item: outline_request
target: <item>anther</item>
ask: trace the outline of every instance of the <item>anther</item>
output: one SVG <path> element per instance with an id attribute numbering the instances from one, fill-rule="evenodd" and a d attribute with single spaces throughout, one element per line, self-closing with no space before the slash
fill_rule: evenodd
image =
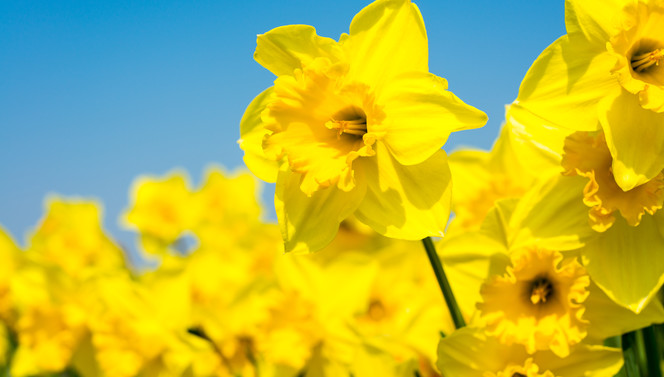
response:
<path id="1" fill-rule="evenodd" d="M 640 73 L 654 65 L 658 66 L 660 62 L 664 59 L 664 49 L 656 49 L 653 51 L 633 56 L 631 59 L 631 66 L 633 70 Z"/>

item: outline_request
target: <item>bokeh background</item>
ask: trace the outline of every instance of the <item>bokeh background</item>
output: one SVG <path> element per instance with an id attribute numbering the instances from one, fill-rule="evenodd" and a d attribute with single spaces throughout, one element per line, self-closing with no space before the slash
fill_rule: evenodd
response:
<path id="1" fill-rule="evenodd" d="M 160 176 L 177 168 L 188 172 L 193 185 L 197 185 L 207 167 L 214 163 L 231 171 L 244 167 L 238 143 L 240 118 L 252 98 L 273 83 L 274 76 L 253 60 L 256 35 L 285 24 L 308 24 L 316 27 L 319 35 L 335 38 L 347 31 L 351 20 L 369 1 L 64 1 L 0 1 L 0 222 L 20 244 L 42 216 L 44 199 L 51 194 L 98 199 L 105 207 L 104 226 L 125 248 L 134 249 L 134 234 L 121 228 L 118 219 L 127 206 L 132 181 L 141 174 Z M 489 150 L 504 118 L 504 106 L 516 97 L 519 84 L 531 63 L 544 48 L 564 33 L 564 1 L 463 1 L 418 0 L 429 37 L 430 71 L 448 79 L 450 89 L 466 102 L 488 113 L 490 121 L 484 129 L 454 133 L 444 149 L 451 151 L 465 145 Z M 273 186 L 266 185 L 263 196 L 267 218 L 274 219 L 272 202 Z"/>

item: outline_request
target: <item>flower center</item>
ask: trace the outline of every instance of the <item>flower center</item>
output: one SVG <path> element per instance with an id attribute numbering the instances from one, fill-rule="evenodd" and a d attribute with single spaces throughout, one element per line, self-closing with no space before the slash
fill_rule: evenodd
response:
<path id="1" fill-rule="evenodd" d="M 544 277 L 537 277 L 532 283 L 530 291 L 530 300 L 533 305 L 543 304 L 547 302 L 553 295 L 554 291 L 552 282 L 548 278 Z"/>
<path id="2" fill-rule="evenodd" d="M 368 312 L 369 317 L 375 321 L 379 321 L 385 317 L 386 313 L 386 309 L 382 302 L 379 300 L 375 299 L 370 302 Z"/>
<path id="3" fill-rule="evenodd" d="M 521 373 L 517 373 L 519 372 L 515 373 L 511 376 L 514 377 L 527 377 L 527 376 Z"/>
<path id="4" fill-rule="evenodd" d="M 631 59 L 631 66 L 634 71 L 640 73 L 648 69 L 653 66 L 658 66 L 661 61 L 664 60 L 664 49 L 658 48 L 654 50 L 646 53 L 634 54 Z"/>
<path id="5" fill-rule="evenodd" d="M 565 357 L 569 352 L 569 347 L 580 342 L 586 335 L 587 322 L 581 318 L 584 308 L 582 304 L 588 294 L 589 278 L 581 265 L 576 259 L 570 258 L 565 261 L 561 252 L 537 248 L 527 248 L 514 251 L 511 257 L 512 265 L 506 267 L 505 274 L 492 276 L 481 288 L 482 302 L 478 304 L 482 319 L 486 320 L 486 330 L 488 335 L 495 336 L 503 344 L 519 343 L 526 347 L 527 352 L 531 354 L 538 350 L 550 350 L 560 357 Z M 500 377 L 513 377 L 515 372 L 530 375 L 520 368 L 504 370 Z"/>
<path id="6" fill-rule="evenodd" d="M 367 116 L 361 108 L 354 106 L 350 106 L 345 108 L 333 115 L 329 121 L 324 124 L 329 130 L 336 130 L 338 133 L 337 137 L 340 138 L 342 134 L 353 135 L 360 138 L 367 133 Z"/>

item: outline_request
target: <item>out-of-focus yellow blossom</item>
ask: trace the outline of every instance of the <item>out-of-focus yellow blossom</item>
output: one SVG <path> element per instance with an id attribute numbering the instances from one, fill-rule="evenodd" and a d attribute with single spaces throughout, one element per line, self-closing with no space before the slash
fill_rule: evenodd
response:
<path id="1" fill-rule="evenodd" d="M 298 352 L 306 358 L 299 361 L 304 363 L 305 376 L 349 375 L 358 348 L 361 344 L 361 339 L 352 328 L 349 323 L 357 314 L 365 311 L 370 301 L 371 286 L 377 272 L 377 263 L 364 253 L 348 252 L 322 263 L 317 262 L 317 256 L 289 255 L 278 260 L 275 268 L 281 292 L 294 298 L 293 307 L 279 309 L 290 311 L 296 310 L 308 313 L 305 320 L 299 320 L 303 325 L 294 326 L 287 322 L 276 323 L 283 329 L 295 329 L 298 337 L 305 341 L 290 344 L 298 350 L 302 343 L 315 345 L 307 352 Z M 289 338 L 295 341 L 294 334 Z"/>
<path id="2" fill-rule="evenodd" d="M 577 345 L 567 357 L 562 358 L 550 351 L 540 351 L 530 355 L 521 344 L 506 345 L 485 333 L 482 328 L 468 327 L 454 332 L 440 341 L 438 349 L 439 358 L 437 364 L 440 371 L 446 376 L 483 377 L 515 377 L 519 376 L 534 377 L 575 377 L 579 376 L 596 377 L 614 376 L 620 369 L 623 363 L 622 355 L 619 350 L 600 346 Z"/>
<path id="3" fill-rule="evenodd" d="M 481 291 L 483 300 L 478 306 L 482 313 L 482 317 L 487 323 L 487 330 L 489 334 L 497 337 L 501 342 L 510 345 L 515 342 L 524 345 L 528 353 L 532 354 L 537 350 L 550 350 L 561 357 L 568 357 L 570 347 L 580 342 L 587 334 L 586 330 L 588 322 L 582 318 L 585 309 L 582 304 L 588 296 L 587 288 L 590 281 L 582 266 L 574 258 L 563 261 L 563 257 L 559 252 L 533 248 L 516 251 L 511 255 L 512 265 L 508 267 L 505 275 L 494 276 L 490 281 L 484 284 Z"/>
<path id="4" fill-rule="evenodd" d="M 36 230 L 29 239 L 27 254 L 41 261 L 58 267 L 66 274 L 72 277 L 80 279 L 89 278 L 102 271 L 118 270 L 124 267 L 123 253 L 105 233 L 101 226 L 101 212 L 97 203 L 91 201 L 71 200 L 56 198 L 50 198 L 47 203 L 46 213 Z"/>
<path id="5" fill-rule="evenodd" d="M 441 299 L 441 295 L 433 274 L 428 273 L 429 262 L 424 253 L 413 253 L 422 246 L 418 243 L 403 241 L 393 241 L 393 243 L 373 252 L 370 257 L 378 261 L 378 269 L 373 281 L 368 299 L 363 309 L 354 315 L 351 322 L 357 333 L 361 335 L 365 342 L 387 354 L 392 355 L 393 359 L 400 362 L 413 361 L 420 366 L 420 374 L 427 376 L 432 371 L 435 360 L 435 350 L 441 331 L 450 331 L 453 326 Z"/>
<path id="6" fill-rule="evenodd" d="M 607 144 L 613 158 L 612 167 L 616 182 L 621 189 L 627 191 L 656 177 L 664 168 L 664 64 L 660 64 L 664 58 L 664 4 L 658 0 L 616 0 L 608 3 L 601 1 L 567 0 L 566 5 L 566 22 L 568 34 L 560 38 L 545 50 L 535 62 L 524 79 L 517 100 L 513 106 L 515 112 L 527 117 L 533 115 L 540 117 L 545 125 L 572 131 L 594 131 L 601 127 L 606 134 Z M 638 124 L 638 132 L 634 132 L 634 124 Z"/>
<path id="7" fill-rule="evenodd" d="M 592 208 L 589 211 L 589 219 L 594 230 L 602 232 L 609 228 L 615 221 L 614 212 L 619 211 L 621 216 L 632 226 L 638 226 L 644 213 L 652 215 L 661 208 L 664 201 L 664 174 L 661 172 L 651 180 L 628 191 L 624 191 L 617 185 L 611 166 L 612 159 L 604 137 L 604 133 L 575 132 L 565 139 L 564 152 L 562 163 L 566 175 L 578 175 L 586 177 L 589 181 L 583 191 L 585 204 Z"/>
<path id="8" fill-rule="evenodd" d="M 358 13 L 352 21 L 349 34 L 341 37 L 339 42 L 317 36 L 313 27 L 302 25 L 282 26 L 258 37 L 255 59 L 278 77 L 273 87 L 260 94 L 249 106 L 241 123 L 241 146 L 245 151 L 245 162 L 256 175 L 268 181 L 277 182 L 275 204 L 287 251 L 312 251 L 320 249 L 332 241 L 341 221 L 352 214 L 381 234 L 394 238 L 413 239 L 442 235 L 449 215 L 450 179 L 446 156 L 441 148 L 451 132 L 481 126 L 487 121 L 485 114 L 465 104 L 449 91 L 445 80 L 428 72 L 428 51 L 425 27 L 419 9 L 408 0 L 378 0 Z"/>
<path id="9" fill-rule="evenodd" d="M 13 358 L 11 373 L 15 376 L 26 376 L 37 374 L 62 371 L 68 366 L 76 348 L 84 335 L 86 314 L 79 308 L 54 304 L 44 304 L 39 306 L 34 306 L 24 311 L 16 324 L 19 346 Z"/>
<path id="10" fill-rule="evenodd" d="M 88 315 L 85 309 L 85 289 L 79 286 L 78 292 L 73 288 L 77 286 L 70 277 L 57 270 L 48 269 L 38 264 L 25 265 L 14 277 L 11 288 L 17 313 L 16 321 L 13 330 L 16 334 L 18 346 L 12 359 L 11 376 L 28 376 L 62 371 L 68 366 L 86 332 Z"/>
<path id="11" fill-rule="evenodd" d="M 199 219 L 200 209 L 197 202 L 193 199 L 193 195 L 188 187 L 187 179 L 183 173 L 175 172 L 165 178 L 141 177 L 134 182 L 131 192 L 131 207 L 125 214 L 123 221 L 126 226 L 136 229 L 141 235 L 141 242 L 144 249 L 150 253 L 163 253 L 167 247 L 177 240 L 185 230 L 190 230 Z"/>
<path id="12" fill-rule="evenodd" d="M 123 276 L 110 276 L 98 282 L 98 295 L 101 301 L 97 311 L 90 319 L 90 330 L 92 334 L 92 343 L 95 349 L 95 357 L 99 364 L 99 368 L 105 376 L 130 377 L 154 369 L 166 369 L 166 361 L 170 350 L 180 342 L 173 329 L 160 320 L 158 305 L 145 289 Z"/>
<path id="13" fill-rule="evenodd" d="M 186 288 L 189 304 L 191 308 L 187 327 L 202 334 L 213 345 L 216 352 L 211 356 L 211 373 L 221 376 L 244 375 L 253 375 L 257 368 L 254 362 L 262 345 L 261 341 L 266 335 L 268 318 L 275 315 L 273 311 L 278 295 L 272 269 L 275 258 L 279 255 L 280 239 L 276 226 L 266 225 L 262 228 L 252 224 L 246 224 L 255 228 L 256 233 L 246 234 L 241 238 L 237 239 L 234 247 L 215 248 L 205 244 L 188 257 L 182 272 L 184 280 L 180 282 Z M 293 307 L 282 302 L 288 314 L 292 315 Z M 292 348 L 277 348 L 281 353 Z M 288 353 L 291 358 L 293 353 Z"/>
<path id="14" fill-rule="evenodd" d="M 14 316 L 12 312 L 13 306 L 13 300 L 11 290 L 11 282 L 13 276 L 20 265 L 20 251 L 14 242 L 1 226 L 0 229 L 0 261 L 2 261 L 0 264 L 0 323 L 4 323 L 9 324 L 13 323 Z"/>
<path id="15" fill-rule="evenodd" d="M 477 229 L 483 221 L 486 215 L 498 199 L 511 198 L 517 198 L 523 195 L 529 188 L 533 186 L 536 180 L 546 174 L 547 170 L 551 171 L 552 163 L 540 164 L 536 167 L 532 167 L 533 159 L 524 160 L 518 158 L 515 149 L 519 142 L 512 130 L 513 126 L 510 117 L 504 126 L 490 153 L 478 150 L 458 150 L 450 154 L 449 161 L 453 182 L 453 209 L 455 217 L 450 226 L 465 229 Z"/>
<path id="16" fill-rule="evenodd" d="M 192 229 L 201 243 L 207 245 L 214 245 L 219 248 L 235 244 L 240 240 L 251 241 L 251 233 L 264 226 L 259 221 L 261 214 L 261 207 L 256 199 L 257 189 L 257 183 L 255 178 L 247 172 L 237 173 L 227 176 L 220 168 L 209 168 L 206 177 L 200 189 L 194 193 L 194 198 L 201 209 L 199 223 Z"/>

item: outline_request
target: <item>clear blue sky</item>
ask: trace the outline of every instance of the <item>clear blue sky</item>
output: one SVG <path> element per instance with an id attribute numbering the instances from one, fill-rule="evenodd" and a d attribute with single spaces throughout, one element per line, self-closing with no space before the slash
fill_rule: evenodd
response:
<path id="1" fill-rule="evenodd" d="M 369 1 L 62 1 L 2 1 L 0 10 L 0 223 L 21 243 L 43 214 L 43 200 L 49 193 L 98 199 L 105 204 L 105 227 L 124 244 L 133 248 L 134 235 L 119 228 L 117 219 L 127 205 L 129 188 L 134 178 L 142 174 L 162 175 L 175 168 L 186 169 L 196 185 L 206 167 L 214 162 L 231 170 L 242 166 L 242 154 L 237 145 L 241 115 L 252 98 L 272 83 L 275 77 L 252 59 L 256 35 L 285 24 L 308 24 L 316 27 L 319 35 L 335 38 L 347 31 L 352 17 Z M 519 84 L 533 60 L 546 46 L 564 33 L 564 1 L 461 1 L 415 0 L 423 14 L 429 38 L 430 71 L 448 79 L 450 89 L 466 102 L 485 111 L 490 119 L 485 129 L 455 133 L 444 148 L 449 151 L 463 145 L 489 149 L 503 120 L 504 106 L 516 97 Z"/>

